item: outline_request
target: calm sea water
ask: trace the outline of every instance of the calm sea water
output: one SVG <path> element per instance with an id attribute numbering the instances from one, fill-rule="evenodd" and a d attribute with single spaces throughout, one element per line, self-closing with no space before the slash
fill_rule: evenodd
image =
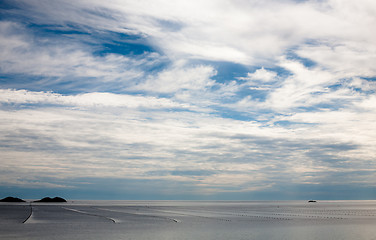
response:
<path id="1" fill-rule="evenodd" d="M 316 203 L 309 203 L 305 201 L 254 201 L 250 202 L 168 201 L 72 201 L 63 204 L 19 203 L 0 203 L 0 239 L 130 239 L 135 240 L 204 239 L 215 240 L 224 239 L 271 240 L 276 239 L 296 240 L 300 239 L 351 240 L 358 239 L 376 240 L 376 201 L 320 201 Z"/>

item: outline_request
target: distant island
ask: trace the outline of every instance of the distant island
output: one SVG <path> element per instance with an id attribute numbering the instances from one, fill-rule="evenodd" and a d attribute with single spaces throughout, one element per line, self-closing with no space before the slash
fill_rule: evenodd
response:
<path id="1" fill-rule="evenodd" d="M 6 197 L 2 199 L 1 198 L 0 202 L 25 202 L 25 201 L 19 198 L 13 197 Z"/>
<path id="2" fill-rule="evenodd" d="M 49 198 L 51 197 L 46 197 L 40 200 L 34 201 L 35 202 L 49 203 L 60 202 L 68 202 L 63 198 L 59 197 Z"/>

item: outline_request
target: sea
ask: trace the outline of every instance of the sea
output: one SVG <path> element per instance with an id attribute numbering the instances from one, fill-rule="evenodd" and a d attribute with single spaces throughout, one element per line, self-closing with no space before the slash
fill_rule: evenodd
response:
<path id="1" fill-rule="evenodd" d="M 198 239 L 207 240 L 344 240 L 376 240 L 376 201 L 319 201 L 315 202 L 301 201 L 98 201 L 78 200 L 65 203 L 0 203 L 0 239 L 25 239 L 72 240 L 76 239 L 85 240 L 89 239 L 164 240 L 194 240 Z"/>

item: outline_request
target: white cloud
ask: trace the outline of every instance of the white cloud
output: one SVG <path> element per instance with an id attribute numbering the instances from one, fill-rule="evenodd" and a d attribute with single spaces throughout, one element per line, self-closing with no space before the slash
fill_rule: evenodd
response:
<path id="1" fill-rule="evenodd" d="M 301 56 L 312 60 L 316 62 L 321 66 L 333 72 L 341 74 L 344 77 L 348 77 L 348 78 L 356 76 L 361 77 L 371 77 L 376 75 L 376 68 L 374 63 L 376 62 L 376 46 L 374 42 L 370 43 L 365 41 L 357 41 L 355 42 L 343 41 L 332 44 L 326 43 L 318 45 L 305 45 L 296 51 Z M 375 41 L 376 37 L 372 39 Z"/>
<path id="2" fill-rule="evenodd" d="M 375 4 L 371 1 L 365 0 L 359 1 L 355 4 L 350 1 L 307 1 L 300 3 L 293 1 L 228 1 L 230 0 L 175 2 L 161 0 L 155 1 L 100 1 L 77 1 L 73 4 L 69 1 L 48 2 L 42 5 L 40 1 L 27 1 L 29 16 L 33 16 L 38 23 L 43 23 L 47 21 L 52 24 L 60 24 L 65 25 L 69 21 L 96 28 L 119 32 L 137 32 L 148 36 L 151 42 L 160 48 L 171 58 L 197 58 L 211 60 L 229 61 L 246 64 L 266 63 L 270 64 L 269 60 L 284 53 L 286 49 L 303 43 L 308 40 L 324 40 L 347 45 L 348 40 L 355 42 L 366 41 L 372 44 L 376 35 L 370 31 L 375 24 Z"/>
<path id="3" fill-rule="evenodd" d="M 107 93 L 101 93 L 97 92 L 74 95 L 62 95 L 57 93 L 47 92 L 35 92 L 24 90 L 20 90 L 0 89 L 0 103 L 5 104 L 36 104 L 40 105 L 51 104 L 74 107 L 116 107 L 137 108 L 156 109 L 171 108 L 188 109 L 191 107 L 187 104 L 181 104 L 165 98 L 147 97 L 131 95 Z"/>
<path id="4" fill-rule="evenodd" d="M 267 90 L 265 100 L 261 101 L 257 101 L 248 96 L 237 103 L 237 107 L 248 107 L 252 106 L 256 109 L 272 109 L 278 112 L 287 113 L 293 111 L 304 111 L 297 108 L 316 108 L 324 105 L 328 108 L 337 108 L 350 107 L 355 103 L 359 101 L 365 97 L 364 93 L 354 91 L 354 88 L 359 88 L 365 91 L 372 91 L 373 83 L 363 79 L 355 78 L 351 80 L 346 80 L 346 73 L 342 72 L 335 72 L 324 68 L 320 66 L 310 67 L 305 66 L 297 60 L 287 60 L 282 58 L 278 65 L 291 73 L 282 79 L 282 77 L 274 78 L 276 81 L 268 85 L 264 83 L 260 82 L 254 85 L 253 89 L 260 90 Z"/>
<path id="5" fill-rule="evenodd" d="M 108 54 L 102 57 L 92 55 L 90 47 L 71 41 L 57 40 L 57 42 L 41 37 L 39 38 L 30 33 L 28 29 L 17 23 L 1 21 L 0 24 L 0 57 L 1 65 L 0 70 L 6 74 L 24 74 L 42 77 L 68 77 L 72 79 L 81 77 L 88 78 L 94 78 L 100 82 L 123 81 L 123 82 L 142 77 L 144 74 L 140 66 L 155 61 L 159 57 L 156 53 L 144 56 L 140 59 L 127 57 L 114 54 Z"/>
<path id="6" fill-rule="evenodd" d="M 255 72 L 251 73 L 247 73 L 247 77 L 243 78 L 239 78 L 241 79 L 244 80 L 255 81 L 253 80 L 264 82 L 269 82 L 275 79 L 277 75 L 277 73 L 275 72 L 266 70 L 262 67 L 261 69 L 257 69 Z"/>
<path id="7" fill-rule="evenodd" d="M 164 70 L 158 73 L 157 76 L 149 76 L 145 81 L 140 83 L 133 87 L 128 88 L 131 90 L 141 90 L 151 92 L 170 93 L 174 93 L 180 90 L 200 90 L 213 85 L 215 80 L 209 79 L 217 73 L 213 68 L 209 66 L 202 66 L 190 67 L 183 67 L 185 66 L 173 67 L 173 68 Z"/>
<path id="8" fill-rule="evenodd" d="M 376 82 L 371 81 L 367 81 L 367 80 L 356 77 L 355 76 L 349 84 L 349 87 L 357 88 L 362 90 L 363 91 L 375 91 L 376 89 Z"/>
<path id="9" fill-rule="evenodd" d="M 277 88 L 272 92 L 271 92 L 266 102 L 266 104 L 272 108 L 279 109 L 286 109 L 288 110 L 297 107 L 308 107 L 312 106 L 312 100 L 320 99 L 323 104 L 326 99 L 322 99 L 321 95 L 330 91 L 327 87 L 338 82 L 338 76 L 334 75 L 330 72 L 317 68 L 309 69 L 299 62 L 287 60 L 282 60 L 280 65 L 293 74 L 282 81 L 284 82 Z"/>
<path id="10" fill-rule="evenodd" d="M 11 170 L 8 174 L 29 172 L 28 179 L 37 176 L 64 179 L 78 176 L 104 178 L 109 177 L 139 179 L 159 179 L 188 182 L 205 189 L 229 187 L 233 186 L 232 176 L 240 187 L 237 191 L 245 191 L 253 186 L 266 186 L 275 181 L 270 179 L 270 173 L 280 182 L 289 181 L 286 176 L 294 175 L 295 183 L 305 182 L 304 172 L 323 172 L 338 171 L 338 166 L 326 164 L 325 156 L 308 156 L 309 152 L 322 152 L 326 145 L 330 146 L 334 143 L 340 147 L 345 146 L 342 151 L 330 147 L 325 150 L 325 154 L 330 154 L 332 158 L 339 158 L 354 169 L 364 168 L 375 150 L 374 133 L 369 127 L 373 124 L 375 115 L 364 115 L 332 113 L 302 113 L 279 119 L 320 125 L 312 127 L 302 125 L 291 128 L 222 118 L 198 112 L 142 111 L 125 109 L 112 112 L 93 109 L 79 110 L 75 109 L 49 108 L 35 106 L 34 109 L 16 110 L 2 110 L 0 114 L 1 150 L 4 157 L 2 163 L 3 170 Z M 198 178 L 194 176 L 150 175 L 149 172 L 184 170 L 189 170 L 194 167 L 216 173 Z M 345 150 L 348 145 L 355 146 L 353 150 Z M 342 121 L 337 121 L 338 116 Z M 358 131 L 359 135 L 354 137 Z M 356 163 L 351 162 L 356 159 Z"/>

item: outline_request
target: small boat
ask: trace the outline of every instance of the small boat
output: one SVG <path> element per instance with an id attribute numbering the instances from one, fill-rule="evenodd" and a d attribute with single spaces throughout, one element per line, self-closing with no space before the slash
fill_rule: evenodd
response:
<path id="1" fill-rule="evenodd" d="M 310 200 L 307 202 L 312 203 L 316 203 L 318 201 L 314 200 Z"/>

